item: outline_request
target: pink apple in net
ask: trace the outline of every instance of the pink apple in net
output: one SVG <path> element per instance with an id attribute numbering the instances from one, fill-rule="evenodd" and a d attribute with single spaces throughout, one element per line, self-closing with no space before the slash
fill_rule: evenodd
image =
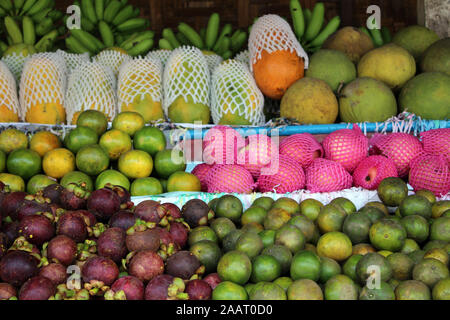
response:
<path id="1" fill-rule="evenodd" d="M 267 166 L 261 169 L 261 174 L 257 181 L 258 189 L 262 192 L 266 192 L 285 193 L 303 189 L 305 185 L 305 176 L 303 168 L 296 160 L 284 155 L 279 155 L 277 159 Z"/>
<path id="2" fill-rule="evenodd" d="M 382 155 L 392 160 L 393 160 L 398 172 L 399 177 L 403 177 L 407 176 L 410 168 L 410 164 L 412 160 L 424 152 L 421 142 L 415 137 L 406 133 L 393 133 L 386 135 L 375 135 L 370 141 L 370 147 L 369 153 L 372 155 Z"/>
<path id="3" fill-rule="evenodd" d="M 443 155 L 447 160 L 450 164 L 450 128 L 442 128 L 440 129 L 436 129 L 427 131 L 420 134 L 420 138 L 421 138 L 424 150 L 426 153 L 436 155 Z"/>
<path id="4" fill-rule="evenodd" d="M 201 191 L 205 192 L 207 191 L 206 178 L 207 175 L 209 171 L 213 166 L 205 163 L 201 163 L 203 164 L 198 164 L 192 171 L 191 173 L 195 175 L 200 181 L 201 185 Z"/>
<path id="5" fill-rule="evenodd" d="M 301 164 L 304 168 L 308 167 L 315 158 L 323 157 L 324 152 L 322 146 L 316 140 L 312 134 L 308 133 L 304 133 L 300 134 L 296 134 L 288 137 L 284 139 L 280 142 L 279 153 L 290 157 L 294 159 Z"/>
<path id="6" fill-rule="evenodd" d="M 272 140 L 269 136 L 265 135 L 258 134 L 247 137 L 245 147 L 240 149 L 238 152 L 238 164 L 240 164 L 250 172 L 255 180 L 259 178 L 262 168 L 270 164 L 272 160 L 275 160 L 278 155 L 277 145 Z"/>
<path id="7" fill-rule="evenodd" d="M 237 154 L 238 150 L 245 146 L 245 140 L 237 131 L 230 127 L 224 126 L 215 126 L 206 132 L 203 142 L 203 156 L 204 162 L 211 165 L 214 164 L 235 164 L 237 161 Z"/>
<path id="8" fill-rule="evenodd" d="M 354 170 L 361 161 L 367 157 L 368 151 L 368 140 L 361 131 L 359 127 L 355 124 L 352 129 L 343 129 L 335 131 L 327 136 L 322 143 L 325 154 L 325 158 L 339 163 L 350 173 L 354 171 Z"/>
<path id="9" fill-rule="evenodd" d="M 254 190 L 255 184 L 253 178 L 251 174 L 248 170 L 243 167 L 239 165 L 223 165 L 217 164 L 212 167 L 209 171 L 205 179 L 206 180 L 207 190 L 210 193 L 250 193 Z"/>
<path id="10" fill-rule="evenodd" d="M 309 191 L 314 192 L 330 192 L 344 190 L 352 187 L 353 181 L 352 177 L 340 163 L 326 159 L 320 158 L 316 158 L 306 170 L 306 186 Z"/>
<path id="11" fill-rule="evenodd" d="M 359 163 L 359 164 L 353 173 L 353 179 L 355 187 L 361 187 L 369 190 L 373 190 L 377 189 L 382 180 L 389 177 L 398 177 L 397 170 L 393 161 L 383 156 L 378 155 L 374 155 L 368 157 Z"/>
<path id="12" fill-rule="evenodd" d="M 443 196 L 450 192 L 450 166 L 446 159 L 443 155 L 439 155 L 423 154 L 414 159 L 411 163 L 411 168 L 409 174 L 409 182 L 415 191 L 426 189 L 432 191 L 437 197 Z"/>

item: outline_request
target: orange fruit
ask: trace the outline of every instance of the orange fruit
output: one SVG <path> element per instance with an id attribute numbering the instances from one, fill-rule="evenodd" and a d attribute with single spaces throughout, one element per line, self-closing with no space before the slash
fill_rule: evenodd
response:
<path id="1" fill-rule="evenodd" d="M 58 179 L 63 177 L 67 173 L 75 170 L 75 157 L 73 153 L 67 149 L 63 148 L 58 148 L 50 151 L 46 153 L 43 159 L 42 166 L 44 171 L 47 176 Z"/>
<path id="2" fill-rule="evenodd" d="M 129 135 L 121 131 L 116 129 L 112 129 L 112 130 L 105 132 L 101 137 L 99 141 L 99 145 L 106 151 L 108 155 L 111 160 L 117 160 L 120 156 L 128 151 L 132 149 L 132 143 L 131 139 Z"/>
<path id="3" fill-rule="evenodd" d="M 16 129 L 7 129 L 0 133 L 0 150 L 1 150 L 8 154 L 14 150 L 22 148 L 27 148 L 28 146 L 28 139 L 25 133 Z"/>
<path id="4" fill-rule="evenodd" d="M 25 118 L 25 122 L 44 124 L 64 124 L 66 121 L 66 113 L 64 107 L 59 103 L 47 103 L 43 104 L 37 104 L 31 107 L 27 112 Z"/>
<path id="5" fill-rule="evenodd" d="M 118 163 L 118 167 L 120 172 L 121 172 L 129 178 L 134 179 L 149 177 L 153 169 L 153 161 L 150 155 L 144 151 L 136 150 L 130 150 L 120 156 Z"/>
<path id="6" fill-rule="evenodd" d="M 170 192 L 182 191 L 193 192 L 201 192 L 201 185 L 199 179 L 193 174 L 181 171 L 179 171 L 172 174 L 169 178 L 167 184 L 167 191 Z"/>
<path id="7" fill-rule="evenodd" d="M 42 157 L 49 151 L 61 147 L 61 142 L 59 138 L 54 134 L 48 131 L 41 131 L 36 133 L 32 136 L 32 137 L 30 141 L 30 149 L 35 151 Z"/>
<path id="8" fill-rule="evenodd" d="M 112 123 L 112 128 L 120 130 L 126 133 L 130 136 L 133 137 L 135 133 L 139 130 L 144 127 L 145 121 L 142 115 L 136 112 L 122 112 L 117 115 L 114 119 Z"/>

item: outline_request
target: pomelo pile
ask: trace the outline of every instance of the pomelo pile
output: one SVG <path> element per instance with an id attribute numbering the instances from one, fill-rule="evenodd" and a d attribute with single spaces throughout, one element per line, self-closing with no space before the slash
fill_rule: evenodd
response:
<path id="1" fill-rule="evenodd" d="M 424 132 L 420 138 L 404 133 L 376 134 L 369 140 L 356 124 L 352 129 L 339 130 L 330 134 L 320 143 L 310 134 L 296 134 L 283 139 L 279 143 L 265 135 L 250 135 L 245 139 L 233 128 L 221 126 L 214 127 L 207 132 L 204 143 L 204 163 L 197 166 L 192 173 L 201 181 L 202 191 L 213 193 L 227 192 L 250 193 L 254 191 L 284 193 L 305 189 L 314 192 L 331 192 L 351 188 L 352 186 L 375 190 L 383 179 L 390 177 L 407 178 L 415 190 L 429 189 L 437 196 L 445 196 L 450 190 L 450 165 L 448 161 L 450 134 L 450 129 L 437 129 Z"/>

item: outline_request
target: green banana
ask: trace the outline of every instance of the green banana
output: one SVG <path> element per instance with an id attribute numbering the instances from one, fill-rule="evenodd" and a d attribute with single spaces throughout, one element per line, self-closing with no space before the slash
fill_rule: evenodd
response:
<path id="1" fill-rule="evenodd" d="M 219 33 L 220 21 L 220 17 L 218 13 L 213 13 L 210 17 L 208 23 L 206 31 L 205 41 L 206 47 L 209 50 L 213 47 L 217 39 Z"/>
<path id="2" fill-rule="evenodd" d="M 335 16 L 319 34 L 314 40 L 309 43 L 309 46 L 313 47 L 320 46 L 324 43 L 327 38 L 338 29 L 341 22 L 341 20 L 339 16 Z"/>
<path id="3" fill-rule="evenodd" d="M 48 14 L 54 9 L 50 8 L 47 8 L 43 10 L 34 15 L 31 16 L 31 17 L 35 23 L 38 23 L 48 16 Z"/>
<path id="4" fill-rule="evenodd" d="M 5 9 L 1 7 L 0 8 L 0 17 L 4 17 L 7 13 Z"/>
<path id="5" fill-rule="evenodd" d="M 191 44 L 187 38 L 180 32 L 179 31 L 176 35 L 177 40 L 183 45 L 191 45 Z"/>
<path id="6" fill-rule="evenodd" d="M 366 34 L 368 36 L 372 39 L 371 35 L 370 34 L 370 33 L 366 27 L 360 27 L 359 30 Z"/>
<path id="7" fill-rule="evenodd" d="M 79 42 L 91 52 L 95 53 L 101 50 L 102 49 L 99 45 L 98 47 L 96 40 L 98 40 L 98 39 L 88 32 L 81 29 L 73 29 L 72 28 L 71 33 Z"/>
<path id="8" fill-rule="evenodd" d="M 306 30 L 304 40 L 307 41 L 311 41 L 317 36 L 321 29 L 323 24 L 324 19 L 325 7 L 323 3 L 319 2 L 315 6 L 313 10 L 311 20 Z"/>
<path id="9" fill-rule="evenodd" d="M 202 28 L 199 30 L 199 34 L 205 44 L 206 32 L 206 28 Z"/>
<path id="10" fill-rule="evenodd" d="M 113 47 L 114 45 L 114 35 L 110 27 L 107 23 L 102 20 L 101 20 L 98 25 L 99 30 L 102 40 L 106 47 Z"/>
<path id="11" fill-rule="evenodd" d="M 371 35 L 373 42 L 376 47 L 379 47 L 383 45 L 384 43 L 380 29 L 374 28 L 375 29 L 370 29 L 369 31 Z"/>
<path id="12" fill-rule="evenodd" d="M 306 7 L 303 11 L 303 13 L 305 21 L 305 26 L 309 25 L 310 21 L 311 23 L 312 14 L 311 10 L 307 8 Z"/>
<path id="13" fill-rule="evenodd" d="M 4 8 L 6 10 L 4 11 L 11 12 L 13 9 L 13 4 L 11 0 L 3 0 L 0 2 L 0 6 Z"/>
<path id="14" fill-rule="evenodd" d="M 150 50 L 153 45 L 153 39 L 146 39 L 144 40 L 143 40 L 137 44 L 129 50 L 127 50 L 128 54 L 132 56 L 136 56 L 145 54 L 146 53 Z"/>
<path id="15" fill-rule="evenodd" d="M 95 24 L 98 22 L 94 6 L 92 0 L 81 0 L 81 8 L 82 16 L 86 16 L 89 20 Z"/>
<path id="16" fill-rule="evenodd" d="M 124 42 L 125 38 L 123 35 L 119 34 L 115 35 L 114 39 L 116 44 L 120 44 L 120 43 Z M 119 46 L 120 48 L 120 45 Z"/>
<path id="17" fill-rule="evenodd" d="M 0 55 L 4 55 L 2 54 L 8 49 L 8 45 L 4 42 L 0 40 Z"/>
<path id="18" fill-rule="evenodd" d="M 38 0 L 26 0 L 23 6 L 22 5 L 21 15 L 22 15 L 28 12 L 33 6 L 36 2 Z"/>
<path id="19" fill-rule="evenodd" d="M 8 16 L 4 18 L 5 22 L 4 25 L 5 23 L 6 30 L 8 34 L 11 38 L 13 44 L 18 44 L 23 43 L 23 36 L 19 26 L 15 20 L 12 17 Z"/>
<path id="20" fill-rule="evenodd" d="M 230 39 L 231 39 L 232 42 L 236 40 L 236 39 L 239 35 L 241 32 L 240 28 L 239 30 L 238 28 L 232 35 Z"/>
<path id="21" fill-rule="evenodd" d="M 181 44 L 176 37 L 171 28 L 166 28 L 164 30 L 163 28 L 162 34 L 163 38 L 167 39 L 170 43 L 173 48 L 176 48 L 181 46 Z"/>
<path id="22" fill-rule="evenodd" d="M 127 47 L 130 49 L 132 46 L 132 41 L 139 36 L 139 33 L 137 32 L 135 32 L 124 40 L 120 42 L 118 42 L 120 47 L 126 50 L 126 46 Z"/>
<path id="23" fill-rule="evenodd" d="M 230 37 L 226 36 L 223 39 L 223 40 L 220 47 L 216 52 L 217 53 L 220 55 L 224 54 L 224 53 L 230 49 L 231 41 Z"/>
<path id="24" fill-rule="evenodd" d="M 14 7 L 16 11 L 16 13 L 19 13 L 24 4 L 25 0 L 14 0 Z"/>
<path id="25" fill-rule="evenodd" d="M 29 17 L 28 16 L 24 16 L 22 20 L 23 39 L 25 44 L 30 45 L 34 45 L 36 40 L 36 34 L 33 20 Z"/>
<path id="26" fill-rule="evenodd" d="M 89 49 L 83 46 L 75 37 L 71 36 L 70 36 L 65 39 L 65 43 L 67 48 L 74 53 L 76 53 L 81 54 L 87 52 L 91 54 L 89 55 L 93 55 L 94 53 L 89 51 Z"/>
<path id="27" fill-rule="evenodd" d="M 159 48 L 162 49 L 169 50 L 173 50 L 173 48 L 167 40 L 163 38 L 162 37 L 159 41 Z"/>
<path id="28" fill-rule="evenodd" d="M 381 29 L 382 36 L 384 44 L 390 43 L 392 41 L 392 37 L 390 31 L 387 27 L 383 26 Z"/>
<path id="29" fill-rule="evenodd" d="M 52 21 L 57 21 L 61 19 L 64 15 L 61 11 L 57 10 L 55 10 L 51 11 L 48 15 L 48 17 L 52 19 Z"/>
<path id="30" fill-rule="evenodd" d="M 118 32 L 128 32 L 144 28 L 147 24 L 147 20 L 143 18 L 135 18 L 126 21 L 116 27 Z"/>
<path id="31" fill-rule="evenodd" d="M 204 49 L 204 44 L 202 39 L 198 33 L 191 27 L 185 23 L 180 23 L 178 27 L 178 30 L 186 36 L 192 44 L 196 47 L 200 49 Z"/>
<path id="32" fill-rule="evenodd" d="M 98 20 L 103 20 L 104 10 L 105 3 L 104 0 L 94 0 L 94 4 L 96 16 Z"/>
<path id="33" fill-rule="evenodd" d="M 232 25 L 230 24 L 225 24 L 221 31 L 221 32 L 213 48 L 213 51 L 216 52 L 218 51 L 225 36 L 230 36 L 230 35 L 232 31 Z"/>
<path id="34" fill-rule="evenodd" d="M 132 5 L 128 5 L 120 11 L 113 20 L 112 23 L 115 26 L 117 26 L 128 20 L 132 18 L 134 11 L 134 9 Z"/>
<path id="35" fill-rule="evenodd" d="M 231 58 L 233 54 L 231 50 L 229 50 L 225 52 L 220 56 L 225 60 L 226 60 Z"/>
<path id="36" fill-rule="evenodd" d="M 36 50 L 40 52 L 45 52 L 50 50 L 57 38 L 59 34 L 57 30 L 53 30 L 41 38 L 35 46 Z"/>
<path id="37" fill-rule="evenodd" d="M 135 7 L 133 11 L 132 19 L 133 18 L 135 18 L 140 16 L 140 12 L 141 13 L 139 8 L 137 7 Z"/>
<path id="38" fill-rule="evenodd" d="M 86 17 L 82 17 L 81 20 L 81 28 L 86 31 L 89 32 L 93 31 L 95 29 L 95 25 Z"/>
<path id="39" fill-rule="evenodd" d="M 38 0 L 29 10 L 26 14 L 32 16 L 42 11 L 49 6 L 50 2 L 50 0 Z"/>
<path id="40" fill-rule="evenodd" d="M 239 33 L 239 34 L 234 41 L 232 38 L 231 44 L 231 48 L 232 52 L 238 52 L 246 42 L 247 40 L 247 33 L 244 31 L 243 31 Z"/>
<path id="41" fill-rule="evenodd" d="M 144 40 L 153 39 L 154 35 L 154 32 L 152 31 L 144 31 L 144 32 L 133 34 L 133 37 L 123 42 L 120 46 L 122 48 L 127 51 L 131 49 L 136 45 L 142 41 Z"/>
<path id="42" fill-rule="evenodd" d="M 103 19 L 106 22 L 111 23 L 119 11 L 122 5 L 120 1 L 116 0 L 112 0 L 105 9 Z"/>
<path id="43" fill-rule="evenodd" d="M 305 30 L 305 21 L 301 5 L 299 0 L 290 0 L 290 9 L 293 22 L 294 31 L 296 35 L 299 40 L 303 37 Z"/>

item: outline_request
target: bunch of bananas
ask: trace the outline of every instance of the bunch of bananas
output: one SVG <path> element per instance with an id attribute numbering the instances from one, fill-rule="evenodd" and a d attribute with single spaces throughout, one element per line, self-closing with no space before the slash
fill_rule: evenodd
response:
<path id="1" fill-rule="evenodd" d="M 370 31 L 365 27 L 361 27 L 360 30 L 369 36 L 372 40 L 375 47 L 379 47 L 389 43 L 392 41 L 392 37 L 390 31 L 387 27 L 383 26 L 384 27 L 370 29 Z"/>
<path id="2" fill-rule="evenodd" d="M 312 12 L 308 9 L 302 10 L 302 8 L 299 0 L 290 0 L 290 9 L 293 22 L 294 32 L 305 51 L 311 54 L 319 50 L 327 38 L 339 28 L 341 21 L 340 17 L 336 16 L 330 20 L 328 24 L 324 27 L 325 8 L 324 4 L 320 2 L 317 2 Z"/>
<path id="3" fill-rule="evenodd" d="M 59 25 L 63 16 L 62 12 L 55 9 L 55 0 L 0 0 L 0 17 L 3 21 L 0 30 L 0 34 L 4 34 L 6 41 L 0 41 L 0 55 L 13 50 L 13 47 L 21 47 L 24 45 L 35 47 L 31 51 L 43 52 L 53 50 L 56 41 L 59 35 L 63 33 L 63 29 Z"/>
<path id="4" fill-rule="evenodd" d="M 74 1 L 74 5 L 80 6 L 81 12 L 81 29 L 70 29 L 70 35 L 65 39 L 67 48 L 74 53 L 87 53 L 94 55 L 107 48 L 118 47 L 124 49 L 129 55 L 134 56 L 143 55 L 149 51 L 153 45 L 154 31 L 146 30 L 149 26 L 149 20 L 140 17 L 140 9 L 128 3 L 128 0 L 81 0 L 79 1 Z"/>
<path id="5" fill-rule="evenodd" d="M 248 37 L 247 32 L 238 29 L 233 32 L 233 28 L 231 24 L 225 24 L 220 31 L 220 17 L 218 13 L 213 13 L 210 17 L 206 28 L 202 28 L 199 33 L 187 24 L 182 22 L 178 26 L 178 31 L 176 35 L 174 33 L 170 28 L 165 28 L 162 33 L 162 37 L 159 41 L 159 45 L 160 49 L 172 50 L 180 46 L 185 45 L 195 46 L 201 50 L 213 51 L 224 59 L 228 59 L 232 57 L 237 53 L 241 51 L 241 49 L 247 42 Z"/>

